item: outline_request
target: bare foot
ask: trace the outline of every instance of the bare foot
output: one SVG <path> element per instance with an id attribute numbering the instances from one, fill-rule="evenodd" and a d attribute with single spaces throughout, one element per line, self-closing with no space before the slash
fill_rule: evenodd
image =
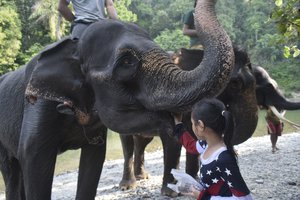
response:
<path id="1" fill-rule="evenodd" d="M 272 149 L 272 153 L 275 153 L 276 149 L 276 148 L 273 147 Z"/>

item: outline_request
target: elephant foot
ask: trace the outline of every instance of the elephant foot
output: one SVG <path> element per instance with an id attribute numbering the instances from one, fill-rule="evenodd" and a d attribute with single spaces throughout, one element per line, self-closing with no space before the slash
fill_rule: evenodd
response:
<path id="1" fill-rule="evenodd" d="M 150 177 L 150 175 L 146 172 L 144 171 L 135 175 L 136 180 L 143 180 L 151 178 Z"/>
<path id="2" fill-rule="evenodd" d="M 137 185 L 136 182 L 137 181 L 132 179 L 130 180 L 122 180 L 119 184 L 119 188 L 123 191 L 131 189 L 135 189 Z"/>
<path id="3" fill-rule="evenodd" d="M 171 197 L 175 197 L 179 196 L 179 193 L 176 192 L 172 190 L 166 186 L 162 186 L 161 191 L 161 195 Z"/>

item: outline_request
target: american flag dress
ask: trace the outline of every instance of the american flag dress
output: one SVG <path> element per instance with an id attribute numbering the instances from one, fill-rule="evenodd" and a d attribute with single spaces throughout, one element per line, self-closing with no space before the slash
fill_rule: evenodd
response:
<path id="1" fill-rule="evenodd" d="M 175 126 L 174 134 L 178 136 L 180 141 L 189 153 L 196 154 L 201 154 L 200 159 L 200 182 L 204 188 L 200 193 L 197 199 L 198 200 L 252 200 L 249 190 L 245 182 L 242 177 L 236 160 L 234 156 L 228 151 L 226 147 L 222 147 L 213 153 L 209 158 L 205 159 L 203 158 L 203 154 L 205 151 L 207 145 L 205 141 L 195 140 L 190 134 L 181 124 Z"/>

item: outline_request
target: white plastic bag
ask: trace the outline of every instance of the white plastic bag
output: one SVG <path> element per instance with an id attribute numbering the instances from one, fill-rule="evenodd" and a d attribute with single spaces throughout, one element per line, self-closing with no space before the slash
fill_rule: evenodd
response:
<path id="1" fill-rule="evenodd" d="M 182 172 L 176 169 L 172 169 L 171 172 L 171 173 L 177 181 L 177 183 L 175 184 L 168 184 L 167 187 L 178 193 L 189 193 L 193 192 L 193 188 L 199 191 L 203 190 L 203 186 L 191 176 L 188 174 L 184 172 Z"/>

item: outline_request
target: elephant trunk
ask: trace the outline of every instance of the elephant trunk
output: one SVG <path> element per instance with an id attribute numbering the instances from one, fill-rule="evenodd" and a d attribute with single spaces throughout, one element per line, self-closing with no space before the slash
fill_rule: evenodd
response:
<path id="1" fill-rule="evenodd" d="M 147 109 L 156 110 L 181 111 L 187 108 L 186 106 L 192 105 L 200 99 L 204 97 L 212 97 L 218 95 L 224 88 L 228 82 L 233 67 L 234 59 L 234 54 L 231 42 L 227 34 L 217 21 L 215 10 L 214 11 L 216 0 L 198 0 L 195 16 L 195 22 L 198 34 L 205 47 L 203 60 L 198 67 L 190 71 L 186 71 L 182 70 L 172 62 L 169 55 L 158 49 L 153 49 L 142 55 L 141 57 L 143 65 L 139 70 L 140 76 L 136 77 L 143 77 L 138 80 L 141 92 L 137 96 Z"/>
<path id="2" fill-rule="evenodd" d="M 230 112 L 233 116 L 234 120 L 234 132 L 232 140 L 232 144 L 236 145 L 241 143 L 245 141 L 250 138 L 253 134 L 256 128 L 258 120 L 258 108 L 256 100 L 255 89 L 256 84 L 255 79 L 252 74 L 247 68 L 242 68 L 243 72 L 238 73 L 243 75 L 242 77 L 244 85 L 243 88 L 238 89 L 235 93 L 236 87 L 234 82 L 230 82 L 227 86 L 223 93 L 218 96 L 219 99 L 224 102 L 224 103 Z"/>
<path id="3" fill-rule="evenodd" d="M 271 97 L 270 99 L 266 99 L 266 105 L 269 106 L 275 106 L 277 109 L 282 110 L 296 110 L 300 109 L 300 102 L 292 102 L 287 99 L 281 95 L 277 93 L 278 97 L 273 99 Z M 271 101 L 276 101 L 274 102 Z"/>
<path id="4" fill-rule="evenodd" d="M 254 96 L 251 94 L 252 96 L 243 96 L 237 97 L 239 102 L 232 102 L 230 103 L 235 105 L 229 105 L 229 109 L 232 114 L 233 114 L 234 118 L 234 126 L 235 124 L 234 132 L 232 140 L 233 145 L 239 144 L 245 141 L 250 138 L 253 134 L 257 126 L 258 118 L 258 109 L 257 105 L 253 103 L 256 99 L 250 99 Z"/>

